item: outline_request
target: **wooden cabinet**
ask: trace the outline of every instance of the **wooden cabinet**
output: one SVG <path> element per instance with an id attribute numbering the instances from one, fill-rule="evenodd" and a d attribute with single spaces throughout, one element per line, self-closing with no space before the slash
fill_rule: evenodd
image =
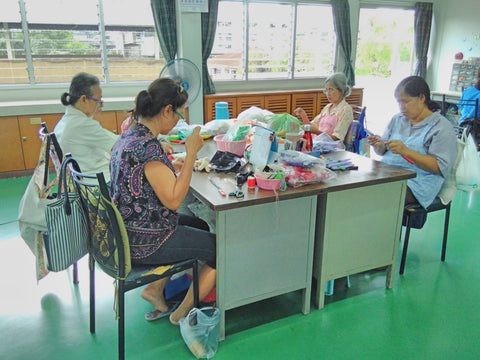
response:
<path id="1" fill-rule="evenodd" d="M 311 90 L 271 91 L 245 92 L 231 93 L 221 93 L 209 95 L 204 95 L 204 123 L 215 119 L 215 103 L 220 101 L 228 103 L 229 112 L 231 118 L 235 118 L 242 112 L 250 107 L 255 106 L 277 113 L 288 113 L 294 115 L 294 110 L 298 107 L 302 107 L 306 112 L 309 118 L 312 119 L 328 104 L 328 100 L 322 89 L 309 89 Z M 353 105 L 362 106 L 363 96 L 363 89 L 359 88 L 353 88 L 350 96 L 346 98 L 347 102 Z"/>
<path id="2" fill-rule="evenodd" d="M 0 117 L 1 126 L 0 139 L 1 148 L 0 155 L 0 171 L 13 171 L 24 170 L 25 166 L 23 158 L 23 153 L 20 132 L 18 124 L 17 117 L 13 116 L 14 117 Z"/>
<path id="3" fill-rule="evenodd" d="M 20 131 L 20 135 L 23 153 L 24 167 L 25 170 L 29 170 L 34 169 L 37 165 L 39 156 L 39 152 L 41 144 L 38 134 L 41 122 L 46 122 L 48 130 L 52 132 L 56 124 L 64 114 L 49 114 L 47 115 L 38 115 L 18 116 L 18 124 Z M 5 171 L 2 168 L 1 171 Z"/>
<path id="4" fill-rule="evenodd" d="M 38 134 L 41 122 L 46 122 L 48 129 L 52 132 L 58 122 L 64 114 L 43 114 L 41 115 L 28 115 L 22 116 L 0 117 L 0 123 L 2 130 L 0 133 L 0 174 L 3 173 L 2 177 L 27 175 L 37 166 L 41 143 Z M 94 119 L 98 120 L 103 127 L 115 133 L 120 133 L 120 127 L 123 121 L 128 115 L 125 111 L 111 111 L 109 112 L 102 112 L 96 115 Z M 4 174 L 11 172 L 13 174 Z"/>

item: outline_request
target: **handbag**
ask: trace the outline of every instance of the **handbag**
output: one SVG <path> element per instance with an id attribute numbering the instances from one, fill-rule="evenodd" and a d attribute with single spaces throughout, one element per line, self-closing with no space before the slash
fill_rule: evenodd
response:
<path id="1" fill-rule="evenodd" d="M 47 226 L 47 232 L 43 234 L 48 263 L 47 268 L 52 271 L 56 272 L 64 270 L 76 262 L 87 253 L 88 233 L 88 225 L 86 215 L 82 207 L 81 200 L 78 193 L 68 191 L 67 178 L 67 166 L 70 162 L 76 170 L 80 171 L 78 164 L 73 158 L 66 158 L 62 163 L 59 179 L 57 197 L 56 201 L 47 205 L 45 214 Z"/>
<path id="2" fill-rule="evenodd" d="M 464 145 L 463 150 L 459 155 L 459 159 L 456 170 L 456 183 L 458 189 L 466 191 L 475 191 L 480 189 L 480 160 L 475 143 L 471 134 L 464 130 L 461 140 L 462 145 Z"/>
<path id="3" fill-rule="evenodd" d="M 210 359 L 215 355 L 218 348 L 220 325 L 220 313 L 218 308 L 214 307 L 204 307 L 200 309 L 194 308 L 189 312 L 185 318 L 179 320 L 180 330 L 182 337 L 192 353 L 198 359 Z"/>

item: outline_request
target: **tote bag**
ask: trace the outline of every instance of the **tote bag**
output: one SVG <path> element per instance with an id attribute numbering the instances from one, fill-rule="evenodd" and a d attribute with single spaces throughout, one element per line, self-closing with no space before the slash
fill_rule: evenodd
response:
<path id="1" fill-rule="evenodd" d="M 47 232 L 43 234 L 48 263 L 47 268 L 52 271 L 58 272 L 64 270 L 76 262 L 87 253 L 88 233 L 88 225 L 86 216 L 82 206 L 80 196 L 76 193 L 68 191 L 67 180 L 67 164 L 72 163 L 74 167 L 80 171 L 77 163 L 73 158 L 68 158 L 63 161 L 60 173 L 60 180 L 58 186 L 58 198 L 54 203 L 47 204 L 46 213 Z"/>

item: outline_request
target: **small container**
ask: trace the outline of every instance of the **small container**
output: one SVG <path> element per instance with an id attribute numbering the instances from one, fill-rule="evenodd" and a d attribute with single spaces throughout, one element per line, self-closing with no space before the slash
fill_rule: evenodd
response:
<path id="1" fill-rule="evenodd" d="M 247 188 L 250 190 L 254 190 L 256 185 L 256 181 L 254 176 L 248 176 L 247 181 Z"/>
<path id="2" fill-rule="evenodd" d="M 305 144 L 303 149 L 301 149 L 305 152 L 311 152 L 313 149 L 313 144 L 311 130 L 311 125 L 309 124 L 305 125 L 304 126 L 304 133 L 303 137 L 305 140 Z"/>
<path id="3" fill-rule="evenodd" d="M 227 120 L 229 119 L 229 115 L 228 104 L 227 102 L 216 102 L 215 105 L 215 119 L 218 120 Z"/>
<path id="4" fill-rule="evenodd" d="M 223 141 L 224 135 L 225 134 L 215 135 L 214 140 L 217 144 L 217 147 L 219 151 L 226 152 L 230 152 L 243 157 L 244 155 L 247 141 L 246 139 L 239 141 Z"/>

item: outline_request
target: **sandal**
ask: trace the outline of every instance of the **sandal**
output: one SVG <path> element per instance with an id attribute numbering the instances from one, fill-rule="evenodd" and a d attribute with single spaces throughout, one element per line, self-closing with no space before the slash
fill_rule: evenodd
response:
<path id="1" fill-rule="evenodd" d="M 160 310 L 155 309 L 145 314 L 145 320 L 150 321 L 154 321 L 160 319 L 169 315 L 179 306 L 180 302 L 175 302 L 171 304 L 169 304 L 170 308 L 169 310 L 165 312 L 161 312 Z"/>

